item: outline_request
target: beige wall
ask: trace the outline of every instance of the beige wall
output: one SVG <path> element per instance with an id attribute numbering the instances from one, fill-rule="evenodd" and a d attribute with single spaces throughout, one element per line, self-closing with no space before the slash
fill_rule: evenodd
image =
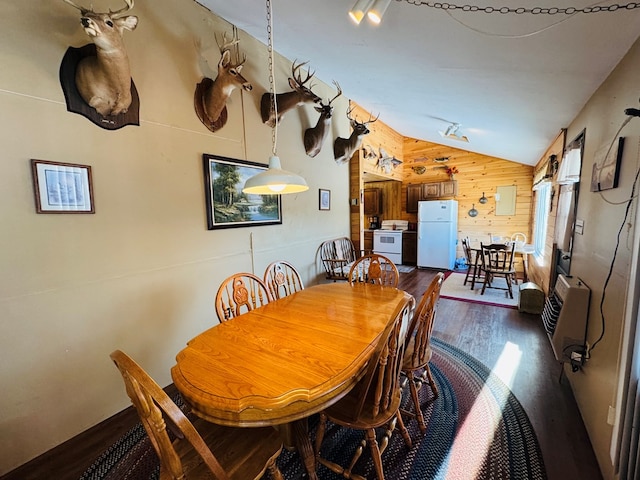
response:
<path id="1" fill-rule="evenodd" d="M 619 187 L 599 194 L 589 191 L 592 167 L 597 160 L 596 153 L 617 138 L 616 134 L 626 117 L 623 112 L 625 108 L 638 106 L 640 91 L 637 74 L 640 68 L 640 39 L 591 98 L 567 130 L 567 142 L 573 139 L 586 128 L 584 157 L 582 169 L 577 218 L 584 220 L 584 235 L 575 235 L 571 273 L 580 278 L 592 289 L 587 341 L 593 346 L 605 327 L 603 339 L 591 353 L 591 358 L 580 373 L 567 373 L 605 479 L 613 479 L 614 475 L 609 454 L 612 427 L 606 423 L 609 405 L 615 405 L 620 338 L 621 334 L 632 250 L 637 241 L 634 237 L 634 213 L 627 219 L 620 235 L 620 243 L 604 303 L 604 326 L 600 311 L 604 283 L 612 264 L 618 231 L 623 223 L 626 203 L 615 205 L 608 202 L 623 202 L 629 198 L 639 160 L 640 119 L 634 118 L 618 135 L 626 137 Z M 632 208 L 637 209 L 637 199 Z"/>
<path id="2" fill-rule="evenodd" d="M 143 365 L 161 385 L 168 385 L 175 355 L 193 335 L 217 323 L 212 301 L 220 281 L 235 271 L 254 271 L 261 275 L 269 261 L 286 258 L 299 268 L 307 284 L 317 281 L 316 250 L 322 240 L 349 234 L 348 165 L 335 165 L 331 145 L 335 136 L 348 136 L 350 130 L 344 114 L 334 116 L 334 125 L 321 153 L 314 160 L 305 155 L 301 132 L 318 118 L 310 105 L 286 114 L 279 130 L 279 152 L 284 168 L 300 173 L 309 181 L 309 192 L 283 197 L 283 225 L 208 231 L 204 204 L 202 154 L 208 153 L 266 163 L 270 152 L 271 130 L 261 123 L 258 103 L 268 85 L 266 46 L 240 31 L 240 47 L 248 59 L 243 73 L 254 85 L 250 94 L 235 91 L 229 104 L 229 123 L 214 135 L 199 122 L 193 107 L 193 91 L 204 74 L 214 77 L 219 55 L 213 34 L 231 30 L 230 26 L 190 0 L 161 0 L 137 3 L 132 13 L 140 17 L 138 29 L 124 34 L 140 99 L 140 127 L 128 126 L 114 132 L 101 129 L 79 115 L 67 112 L 57 73 L 66 48 L 89 43 L 79 24 L 79 12 L 61 1 L 32 0 L 0 3 L 0 137 L 2 170 L 0 194 L 0 216 L 3 227 L 0 261 L 0 350 L 3 354 L 0 369 L 0 475 L 126 407 L 128 403 L 121 379 L 107 356 L 116 348 L 124 349 Z M 29 162 L 31 158 L 92 165 L 96 215 L 36 215 Z M 279 57 L 276 66 L 277 91 L 286 91 L 290 62 Z M 318 211 L 318 188 L 329 188 L 332 193 L 331 211 Z M 97 11 L 118 7 L 111 1 L 93 0 Z M 334 93 L 328 86 L 318 81 L 315 90 L 324 97 Z M 346 112 L 347 98 L 336 100 L 336 112 Z M 207 61 L 199 56 L 195 43 L 200 42 Z"/>

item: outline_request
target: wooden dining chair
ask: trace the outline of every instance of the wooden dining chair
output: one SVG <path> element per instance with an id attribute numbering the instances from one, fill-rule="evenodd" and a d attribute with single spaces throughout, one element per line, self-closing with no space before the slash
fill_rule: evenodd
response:
<path id="1" fill-rule="evenodd" d="M 353 263 L 358 257 L 353 242 L 348 237 L 343 237 L 324 241 L 321 245 L 319 251 L 322 264 L 326 274 L 326 278 L 333 281 L 342 280 L 348 280 L 348 274 Z"/>
<path id="2" fill-rule="evenodd" d="M 264 283 L 266 284 L 271 296 L 274 300 L 287 296 L 305 288 L 298 272 L 293 265 L 285 261 L 276 261 L 267 266 L 264 275 Z"/>
<path id="3" fill-rule="evenodd" d="M 482 268 L 484 276 L 484 280 L 481 294 L 484 295 L 486 288 L 493 288 L 507 290 L 510 298 L 513 299 L 512 285 L 515 281 L 517 285 L 516 272 L 513 262 L 515 246 L 515 242 L 508 245 L 504 244 L 495 244 L 487 245 L 481 244 L 482 261 L 483 263 Z M 506 283 L 506 287 L 500 287 L 491 285 L 495 277 L 501 277 L 505 279 Z"/>
<path id="4" fill-rule="evenodd" d="M 480 251 L 472 249 L 469 237 L 462 238 L 463 252 L 464 250 L 467 266 L 467 272 L 463 284 L 464 286 L 471 278 L 471 289 L 474 289 L 476 280 L 479 280 L 482 276 L 482 256 Z"/>
<path id="5" fill-rule="evenodd" d="M 351 267 L 348 277 L 350 284 L 360 282 L 397 287 L 399 282 L 399 273 L 397 268 L 393 262 L 385 256 L 373 253 L 358 258 Z"/>
<path id="6" fill-rule="evenodd" d="M 259 307 L 268 303 L 272 300 L 267 287 L 262 279 L 250 273 L 242 272 L 233 275 L 225 279 L 221 284 L 217 292 L 215 302 L 216 312 L 220 322 L 223 322 Z"/>
<path id="7" fill-rule="evenodd" d="M 408 383 L 414 409 L 414 413 L 404 409 L 402 413 L 416 418 L 422 434 L 426 432 L 426 427 L 419 399 L 419 392 L 424 383 L 429 383 L 434 397 L 437 398 L 439 393 L 431 372 L 429 365 L 432 355 L 430 340 L 436 315 L 436 311 L 444 276 L 443 272 L 438 272 L 425 291 L 417 307 L 414 311 L 412 319 L 408 329 L 402 369 L 404 377 L 402 384 L 404 389 Z"/>
<path id="8" fill-rule="evenodd" d="M 239 480 L 260 479 L 268 469 L 272 480 L 283 480 L 282 475 L 275 462 L 282 450 L 282 442 L 276 430 L 270 427 L 256 428 L 234 428 L 221 426 L 196 418 L 191 422 L 180 408 L 172 401 L 166 393 L 137 363 L 122 351 L 116 350 L 110 356 L 122 375 L 126 388 L 126 392 L 137 411 L 141 421 L 160 460 L 160 480 L 213 478 L 219 480 Z"/>
<path id="9" fill-rule="evenodd" d="M 406 300 L 404 306 L 380 337 L 373 355 L 367 365 L 364 375 L 352 390 L 344 397 L 321 413 L 314 446 L 317 461 L 344 478 L 355 479 L 363 479 L 360 475 L 353 474 L 352 470 L 362 453 L 365 440 L 354 446 L 355 452 L 348 466 L 344 467 L 321 456 L 322 446 L 328 421 L 343 427 L 365 431 L 366 442 L 369 446 L 377 478 L 383 480 L 384 476 L 381 457 L 397 424 L 407 446 L 411 448 L 411 440 L 399 413 L 401 390 L 399 379 L 404 353 L 404 330 L 416 301 L 411 298 Z M 385 428 L 379 442 L 375 429 L 384 426 Z"/>

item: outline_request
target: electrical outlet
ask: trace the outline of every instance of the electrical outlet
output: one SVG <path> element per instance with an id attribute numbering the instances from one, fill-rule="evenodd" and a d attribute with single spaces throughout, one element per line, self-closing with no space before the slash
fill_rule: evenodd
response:
<path id="1" fill-rule="evenodd" d="M 582 355 L 580 352 L 574 351 L 572 352 L 571 353 L 571 359 L 572 361 L 581 362 L 582 360 Z"/>

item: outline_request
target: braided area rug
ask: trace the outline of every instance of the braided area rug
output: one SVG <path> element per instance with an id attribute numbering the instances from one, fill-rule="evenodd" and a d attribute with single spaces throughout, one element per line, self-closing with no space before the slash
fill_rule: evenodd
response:
<path id="1" fill-rule="evenodd" d="M 411 448 L 407 448 L 401 435 L 395 432 L 382 456 L 386 480 L 543 480 L 547 478 L 538 442 L 529 420 L 521 405 L 506 385 L 485 366 L 461 350 L 432 338 L 433 355 L 431 369 L 440 393 L 436 400 L 426 384 L 421 390 L 421 406 L 427 426 L 426 435 L 421 435 L 415 420 L 404 416 L 413 444 Z M 159 478 L 158 461 L 142 426 L 137 425 L 100 456 L 81 478 L 81 480 L 142 480 Z M 363 437 L 363 433 L 329 424 L 320 455 L 346 466 Z M 278 461 L 285 480 L 303 478 L 303 468 L 297 453 L 284 450 Z M 372 461 L 366 448 L 353 470 L 368 479 L 375 479 Z M 318 475 L 320 480 L 336 480 L 343 478 L 319 464 Z M 411 411 L 412 406 L 408 392 L 404 395 L 403 406 Z M 317 415 L 310 419 L 311 435 L 315 435 Z M 176 402 L 182 406 L 182 400 L 177 397 Z"/>

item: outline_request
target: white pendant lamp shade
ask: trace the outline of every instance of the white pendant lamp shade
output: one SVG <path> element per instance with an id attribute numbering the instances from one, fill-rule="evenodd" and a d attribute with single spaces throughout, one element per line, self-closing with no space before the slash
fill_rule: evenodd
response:
<path id="1" fill-rule="evenodd" d="M 367 14 L 369 20 L 375 24 L 380 24 L 383 16 L 386 10 L 389 6 L 392 0 L 375 0 L 374 4 L 369 10 Z"/>
<path id="2" fill-rule="evenodd" d="M 292 194 L 307 191 L 309 188 L 304 178 L 294 173 L 282 170 L 280 160 L 277 154 L 277 137 L 278 121 L 276 120 L 272 128 L 272 155 L 269 160 L 269 166 L 267 170 L 251 177 L 246 181 L 242 191 L 247 194 L 271 195 L 278 194 Z M 275 91 L 275 78 L 273 38 L 272 36 L 273 28 L 273 24 L 271 0 L 266 0 L 267 20 L 268 55 L 270 96 L 272 113 L 274 118 L 278 119 L 278 112 Z"/>
<path id="3" fill-rule="evenodd" d="M 251 177 L 246 181 L 242 193 L 266 195 L 299 193 L 308 190 L 308 186 L 305 180 L 300 176 L 289 171 L 282 170 L 279 157 L 275 156 L 271 156 L 269 160 L 269 168 L 265 171 Z"/>
<path id="4" fill-rule="evenodd" d="M 357 0 L 357 1 L 353 8 L 349 12 L 349 16 L 355 24 L 360 24 L 365 15 L 373 2 L 373 0 Z"/>

